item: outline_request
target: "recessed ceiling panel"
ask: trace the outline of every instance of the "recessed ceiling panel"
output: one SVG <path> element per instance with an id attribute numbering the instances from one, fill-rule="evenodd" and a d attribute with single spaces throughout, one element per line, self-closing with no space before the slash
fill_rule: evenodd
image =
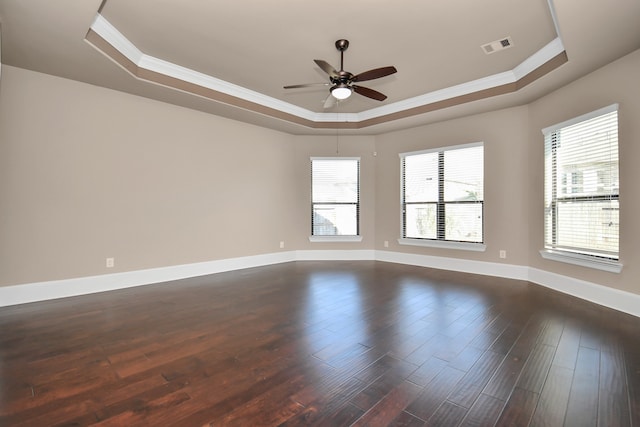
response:
<path id="1" fill-rule="evenodd" d="M 351 41 L 344 58 L 345 69 L 355 74 L 372 68 L 393 65 L 398 69 L 398 74 L 367 83 L 368 87 L 387 94 L 387 104 L 511 70 L 557 37 L 547 0 L 514 1 L 509 0 L 462 1 L 458 0 L 389 2 L 380 0 L 339 1 L 329 0 L 318 2 L 275 0 L 260 2 L 208 2 L 200 0 L 163 1 L 147 0 L 107 0 L 100 13 L 141 51 L 148 55 L 186 67 L 316 112 L 324 112 L 324 101 L 329 92 L 327 87 L 284 90 L 285 85 L 328 81 L 327 76 L 314 64 L 313 59 L 323 59 L 339 70 L 341 57 L 334 45 L 335 40 L 345 38 Z M 379 106 L 378 102 L 357 95 L 340 105 L 341 112 L 359 112 Z M 509 34 L 515 45 L 512 49 L 487 57 L 480 46 Z"/>
<path id="2" fill-rule="evenodd" d="M 214 2 L 203 0 L 1 0 L 0 5 L 0 29 L 2 37 L 2 65 L 26 69 L 96 85 L 290 133 L 324 134 L 338 127 L 346 132 L 374 134 L 516 105 L 526 104 L 612 61 L 640 48 L 640 3 L 636 0 L 612 0 L 605 2 L 587 2 L 575 0 L 417 0 L 390 2 L 386 0 L 315 1 L 281 0 L 246 2 Z M 326 74 L 312 61 L 319 58 L 339 68 L 341 58 L 333 43 L 343 37 L 351 42 L 345 57 L 345 69 L 353 73 L 393 64 L 399 72 L 364 84 L 389 96 L 383 103 L 356 95 L 330 109 L 323 108 L 330 89 L 326 86 L 289 90 L 282 89 L 286 85 L 329 81 Z M 122 37 L 142 62 L 130 58 L 97 31 L 96 22 L 102 19 Z M 509 37 L 510 48 L 487 55 L 481 46 Z M 179 69 L 198 72 L 209 79 L 192 80 L 170 72 Z M 210 84 L 213 78 L 232 89 L 230 92 Z M 172 65 L 153 69 L 147 65 Z"/>

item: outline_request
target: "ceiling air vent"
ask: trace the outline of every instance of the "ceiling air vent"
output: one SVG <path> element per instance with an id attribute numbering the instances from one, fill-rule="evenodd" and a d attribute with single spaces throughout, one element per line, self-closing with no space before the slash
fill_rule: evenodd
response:
<path id="1" fill-rule="evenodd" d="M 486 54 L 490 54 L 512 47 L 513 43 L 510 37 L 505 37 L 505 38 L 494 41 L 481 46 L 481 47 Z"/>

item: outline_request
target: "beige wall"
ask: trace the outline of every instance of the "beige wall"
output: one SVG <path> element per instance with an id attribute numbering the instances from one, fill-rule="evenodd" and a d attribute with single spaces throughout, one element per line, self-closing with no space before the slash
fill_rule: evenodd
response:
<path id="1" fill-rule="evenodd" d="M 175 265 L 280 251 L 279 242 L 293 240 L 289 224 L 295 220 L 295 190 L 293 136 L 118 92 L 15 68 L 3 66 L 0 94 L 0 285 L 10 285 Z M 105 257 L 115 257 L 115 269 L 105 269 Z"/>
<path id="2" fill-rule="evenodd" d="M 0 86 L 0 286 L 102 274 L 293 250 L 376 249 L 529 266 L 639 294 L 640 201 L 635 186 L 640 180 L 640 170 L 634 163 L 640 156 L 640 87 L 636 79 L 640 71 L 640 50 L 528 105 L 376 136 L 297 136 L 289 135 L 89 85 L 4 66 Z M 620 275 L 543 260 L 537 252 L 542 248 L 543 139 L 539 129 L 615 102 L 620 103 L 621 196 L 621 257 L 625 267 Z M 397 245 L 400 234 L 400 153 L 480 141 L 485 143 L 485 253 Z M 309 243 L 310 221 L 309 160 L 311 156 L 361 156 L 361 243 Z M 105 257 L 115 257 L 116 268 L 105 269 Z M 498 257 L 501 248 L 508 252 L 505 261 Z"/>
<path id="3" fill-rule="evenodd" d="M 626 291 L 640 294 L 640 204 L 640 194 L 635 186 L 640 182 L 640 169 L 636 164 L 640 156 L 640 85 L 637 80 L 640 73 L 640 50 L 629 55 L 589 75 L 526 106 L 497 111 L 377 136 L 376 145 L 378 164 L 376 172 L 376 249 L 383 249 L 383 242 L 387 240 L 392 251 L 524 265 Z M 619 117 L 619 133 L 621 180 L 621 260 L 624 265 L 621 275 L 542 259 L 539 252 L 543 247 L 543 206 L 544 140 L 540 129 L 617 102 L 620 104 Z M 485 146 L 485 240 L 488 249 L 484 253 L 405 246 L 398 245 L 397 240 L 400 235 L 400 168 L 399 153 L 484 140 Z M 505 249 L 508 255 L 506 260 L 499 259 L 499 249 Z"/>
<path id="4" fill-rule="evenodd" d="M 528 116 L 526 107 L 518 107 L 454 120 L 378 136 L 376 142 L 378 165 L 376 176 L 377 249 L 383 249 L 384 240 L 389 242 L 389 250 L 401 252 L 525 265 L 528 258 L 528 223 L 529 219 L 527 185 L 528 167 L 526 133 Z M 485 152 L 485 168 L 484 231 L 486 252 L 476 252 L 398 245 L 397 240 L 400 236 L 400 153 L 469 143 L 484 142 Z M 499 259 L 499 250 L 507 250 L 507 259 Z"/>
<path id="5" fill-rule="evenodd" d="M 640 168 L 637 164 L 640 158 L 640 54 L 639 50 L 580 79 L 529 105 L 529 156 L 531 160 L 531 172 L 528 191 L 531 195 L 528 209 L 531 213 L 529 257 L 528 264 L 533 267 L 640 294 L 640 192 L 638 188 L 640 181 Z M 546 127 L 614 103 L 619 103 L 620 208 L 620 258 L 624 266 L 621 274 L 609 273 L 542 259 L 538 252 L 543 246 L 543 185 L 544 161 L 542 129 Z"/>
<path id="6" fill-rule="evenodd" d="M 294 242 L 295 249 L 308 250 L 350 250 L 373 249 L 374 245 L 376 228 L 375 187 L 376 159 L 373 155 L 374 147 L 374 136 L 347 136 L 338 134 L 331 136 L 296 136 L 295 141 L 295 161 L 293 166 L 296 172 L 297 180 L 296 240 Z M 308 242 L 311 231 L 311 212 L 310 202 L 311 198 L 310 167 L 310 157 L 360 157 L 360 233 L 363 241 L 356 243 L 328 243 Z"/>

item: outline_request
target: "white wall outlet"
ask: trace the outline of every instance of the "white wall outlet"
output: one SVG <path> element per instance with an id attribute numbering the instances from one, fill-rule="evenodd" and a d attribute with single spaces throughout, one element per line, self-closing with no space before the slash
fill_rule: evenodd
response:
<path id="1" fill-rule="evenodd" d="M 384 246 L 385 248 L 389 247 L 389 243 L 388 241 L 384 241 Z"/>
<path id="2" fill-rule="evenodd" d="M 110 257 L 111 258 L 106 258 L 106 267 L 109 268 L 113 268 L 115 264 L 115 262 L 114 258 Z"/>
<path id="3" fill-rule="evenodd" d="M 285 243 L 284 241 L 280 241 L 279 246 L 280 248 L 284 248 L 285 247 Z"/>
<path id="4" fill-rule="evenodd" d="M 507 256 L 506 251 L 507 250 L 500 250 L 499 253 L 499 257 L 502 259 L 506 259 Z"/>

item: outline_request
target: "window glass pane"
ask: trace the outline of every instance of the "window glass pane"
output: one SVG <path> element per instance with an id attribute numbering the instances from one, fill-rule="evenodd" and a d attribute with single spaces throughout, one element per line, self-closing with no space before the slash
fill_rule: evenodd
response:
<path id="1" fill-rule="evenodd" d="M 558 202 L 558 219 L 556 227 L 557 247 L 575 250 L 582 249 L 588 252 L 601 253 L 618 253 L 619 213 L 618 200 L 606 201 Z"/>
<path id="2" fill-rule="evenodd" d="M 359 214 L 359 159 L 351 158 L 311 158 L 312 180 L 312 235 L 317 236 L 346 235 L 355 236 L 359 234 L 358 220 Z"/>
<path id="3" fill-rule="evenodd" d="M 403 219 L 402 230 L 404 238 L 416 238 L 479 243 L 483 243 L 484 147 L 482 143 L 433 150 L 425 153 L 407 154 L 402 155 L 402 185 Z"/>
<path id="4" fill-rule="evenodd" d="M 483 243 L 484 162 L 484 145 L 480 143 L 430 151 L 425 153 L 405 154 L 402 159 L 402 183 L 403 219 L 402 230 L 404 238 L 445 240 L 463 242 Z"/>
<path id="5" fill-rule="evenodd" d="M 618 259 L 619 245 L 619 170 L 618 145 L 617 105 L 587 115 L 585 119 L 577 118 L 564 127 L 557 127 L 545 134 L 545 225 L 544 229 L 545 247 L 549 249 L 566 250 L 583 254 Z"/>
<path id="6" fill-rule="evenodd" d="M 357 205 L 336 205 L 326 204 L 318 205 L 314 204 L 313 209 L 313 235 L 319 236 L 326 235 L 357 235 Z"/>
<path id="7" fill-rule="evenodd" d="M 318 160 L 314 159 L 312 162 L 312 188 L 313 202 L 349 202 L 354 203 L 358 201 L 358 160 L 332 159 L 325 160 L 325 159 Z"/>
<path id="8" fill-rule="evenodd" d="M 444 151 L 444 201 L 479 201 L 483 200 L 483 167 L 484 163 L 483 158 L 483 147 L 480 146 Z"/>
<path id="9" fill-rule="evenodd" d="M 404 200 L 409 203 L 414 202 L 434 202 L 438 201 L 438 152 L 404 157 L 404 164 Z"/>
<path id="10" fill-rule="evenodd" d="M 457 204 L 445 203 L 445 239 L 448 240 L 470 242 L 483 242 L 482 221 L 482 203 L 471 203 Z"/>
<path id="11" fill-rule="evenodd" d="M 411 204 L 406 206 L 405 221 L 405 237 L 412 238 L 437 239 L 437 205 L 433 203 L 431 204 Z"/>
<path id="12" fill-rule="evenodd" d="M 616 119 L 616 114 L 610 114 L 592 119 L 560 130 L 556 132 L 556 153 L 558 188 L 558 197 L 582 195 L 604 195 L 618 192 L 618 154 L 617 125 L 611 128 L 611 121 Z"/>

